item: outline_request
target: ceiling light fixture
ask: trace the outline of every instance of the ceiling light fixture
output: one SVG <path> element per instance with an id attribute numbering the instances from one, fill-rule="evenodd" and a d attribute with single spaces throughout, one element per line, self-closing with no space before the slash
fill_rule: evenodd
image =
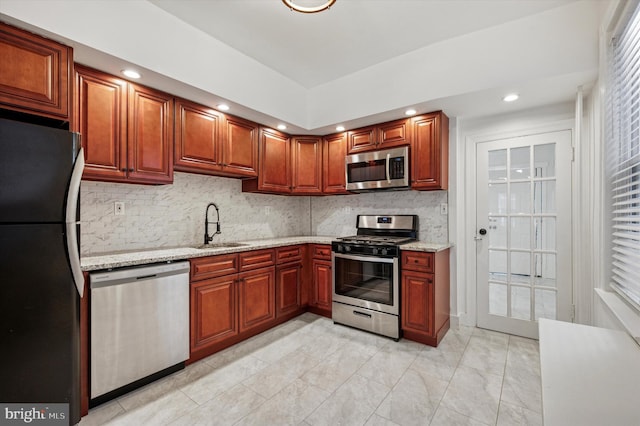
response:
<path id="1" fill-rule="evenodd" d="M 513 93 L 505 96 L 502 100 L 505 102 L 512 102 L 518 99 L 519 99 L 519 95 L 515 93 Z"/>
<path id="2" fill-rule="evenodd" d="M 141 74 L 138 72 L 134 70 L 130 69 L 125 69 L 120 72 L 127 77 L 135 79 L 137 79 L 141 78 Z"/>
<path id="3" fill-rule="evenodd" d="M 329 9 L 337 0 L 331 0 L 323 1 L 325 0 L 320 0 L 320 4 L 316 6 L 306 6 L 296 5 L 293 0 L 282 0 L 285 5 L 293 11 L 304 13 L 315 13 L 323 11 Z"/>
<path id="4" fill-rule="evenodd" d="M 408 109 L 405 111 L 405 115 L 410 116 L 412 116 L 416 114 L 418 112 L 414 109 Z"/>
<path id="5" fill-rule="evenodd" d="M 218 106 L 217 104 L 217 109 L 221 111 L 227 111 L 231 108 L 226 104 L 219 104 Z"/>
<path id="6" fill-rule="evenodd" d="M 341 132 L 345 130 L 345 127 L 343 126 L 337 126 L 336 129 L 336 131 Z"/>
<path id="7" fill-rule="evenodd" d="M 287 126 L 283 124 L 279 124 L 277 127 L 277 129 L 282 130 L 286 130 L 287 128 Z"/>

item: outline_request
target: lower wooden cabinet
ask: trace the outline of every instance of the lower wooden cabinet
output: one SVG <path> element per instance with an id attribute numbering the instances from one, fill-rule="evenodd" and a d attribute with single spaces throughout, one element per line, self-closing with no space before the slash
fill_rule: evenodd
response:
<path id="1" fill-rule="evenodd" d="M 275 319 L 275 267 L 269 267 L 254 271 L 243 273 L 238 276 L 238 286 L 239 292 L 238 297 L 240 332 L 244 332 Z"/>
<path id="2" fill-rule="evenodd" d="M 279 317 L 299 310 L 301 306 L 302 265 L 299 263 L 283 266 L 277 268 L 276 275 L 276 316 Z"/>
<path id="3" fill-rule="evenodd" d="M 211 345 L 238 334 L 239 330 L 237 312 L 237 289 L 235 275 L 201 281 L 191 285 L 191 351 Z"/>
<path id="4" fill-rule="evenodd" d="M 326 260 L 312 259 L 312 288 L 309 306 L 310 310 L 315 313 L 321 315 L 331 318 L 332 308 L 332 266 L 331 261 Z"/>
<path id="5" fill-rule="evenodd" d="M 190 324 L 190 363 L 203 358 L 290 319 L 304 311 L 301 301 L 304 278 L 303 268 L 306 249 L 305 244 L 274 249 L 262 249 L 233 254 L 225 254 L 191 259 L 190 285 L 191 289 Z"/>
<path id="6" fill-rule="evenodd" d="M 402 251 L 401 296 L 401 327 L 405 338 L 433 346 L 437 346 L 449 328 L 450 301 L 449 276 L 449 249 L 433 253 Z"/>
<path id="7" fill-rule="evenodd" d="M 190 316 L 190 362 L 203 358 L 265 329 L 270 327 L 275 318 L 275 254 L 273 249 L 265 249 L 233 254 L 228 254 L 191 259 L 190 288 L 191 297 Z"/>

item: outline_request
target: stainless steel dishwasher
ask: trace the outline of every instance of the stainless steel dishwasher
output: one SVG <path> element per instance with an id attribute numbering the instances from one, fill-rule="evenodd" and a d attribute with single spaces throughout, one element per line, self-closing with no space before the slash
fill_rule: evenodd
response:
<path id="1" fill-rule="evenodd" d="M 116 396 L 138 385 L 142 385 L 158 377 L 184 367 L 184 362 L 189 356 L 189 262 L 177 262 L 114 270 L 90 274 L 91 294 L 91 360 L 90 395 L 94 406 L 99 396 L 98 403 Z"/>

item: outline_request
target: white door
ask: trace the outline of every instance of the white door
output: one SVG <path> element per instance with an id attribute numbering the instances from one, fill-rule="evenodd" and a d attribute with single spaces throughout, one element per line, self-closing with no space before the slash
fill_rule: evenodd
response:
<path id="1" fill-rule="evenodd" d="M 480 327 L 533 338 L 538 336 L 537 319 L 545 318 L 569 321 L 572 317 L 571 236 L 571 172 L 572 162 L 571 131 L 567 130 L 486 142 L 477 144 L 477 216 L 476 220 L 477 262 L 477 322 Z"/>

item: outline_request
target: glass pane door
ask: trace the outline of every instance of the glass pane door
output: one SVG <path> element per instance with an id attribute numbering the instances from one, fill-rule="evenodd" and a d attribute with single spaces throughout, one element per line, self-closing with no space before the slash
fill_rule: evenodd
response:
<path id="1" fill-rule="evenodd" d="M 533 337 L 537 336 L 537 320 L 541 318 L 566 319 L 569 307 L 559 307 L 559 302 L 570 303 L 571 282 L 570 277 L 570 213 L 571 205 L 570 182 L 571 158 L 567 154 L 570 150 L 570 132 L 566 131 L 479 144 L 477 161 L 478 229 L 486 229 L 478 234 L 478 278 L 478 325 L 507 332 Z M 556 167 L 558 157 L 562 159 L 562 168 Z M 565 278 L 559 287 L 559 275 Z"/>

